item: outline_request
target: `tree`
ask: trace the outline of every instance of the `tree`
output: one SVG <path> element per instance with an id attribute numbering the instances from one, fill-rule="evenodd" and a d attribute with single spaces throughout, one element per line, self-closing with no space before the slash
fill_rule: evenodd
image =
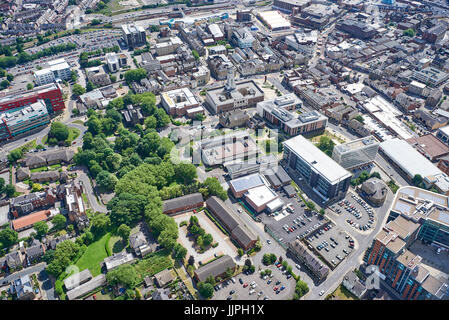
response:
<path id="1" fill-rule="evenodd" d="M 4 248 L 10 247 L 11 246 L 16 243 L 17 243 L 18 239 L 18 232 L 15 231 L 8 228 L 0 231 L 0 242 Z"/>
<path id="2" fill-rule="evenodd" d="M 9 82 L 13 81 L 14 77 L 13 75 L 8 73 L 6 77 Z"/>
<path id="3" fill-rule="evenodd" d="M 131 229 L 130 227 L 125 224 L 121 224 L 117 230 L 117 234 L 121 237 L 123 242 L 125 243 L 128 241 Z"/>
<path id="4" fill-rule="evenodd" d="M 60 122 L 54 121 L 56 122 L 52 122 L 48 136 L 48 138 L 55 138 L 58 142 L 67 140 L 69 136 L 69 131 L 68 127 L 64 124 Z"/>
<path id="5" fill-rule="evenodd" d="M 4 178 L 0 177 L 0 194 L 3 193 L 5 186 L 5 182 Z"/>
<path id="6" fill-rule="evenodd" d="M 364 120 L 362 116 L 361 115 L 357 115 L 354 119 L 358 121 L 363 124 L 364 124 Z"/>
<path id="7" fill-rule="evenodd" d="M 92 216 L 91 223 L 91 230 L 96 234 L 104 234 L 110 228 L 111 222 L 109 216 L 103 213 L 96 213 L 93 218 Z"/>
<path id="8" fill-rule="evenodd" d="M 403 34 L 404 36 L 413 37 L 414 37 L 416 33 L 414 29 L 413 28 L 409 28 L 405 30 L 404 29 Z"/>
<path id="9" fill-rule="evenodd" d="M 203 182 L 202 186 L 208 189 L 208 195 L 212 196 L 216 196 L 220 198 L 220 199 L 224 201 L 228 198 L 227 193 L 223 188 L 217 178 L 213 177 L 209 177 Z"/>
<path id="10" fill-rule="evenodd" d="M 115 175 L 108 172 L 109 171 L 102 170 L 96 177 L 96 182 L 99 188 L 104 191 L 113 191 L 118 180 Z"/>
<path id="11" fill-rule="evenodd" d="M 23 154 L 22 150 L 20 149 L 15 149 L 9 153 L 7 157 L 9 162 L 14 163 L 18 160 L 22 158 Z"/>
<path id="12" fill-rule="evenodd" d="M 57 277 L 63 272 L 65 271 L 67 267 L 71 264 L 78 253 L 80 249 L 79 245 L 70 240 L 65 240 L 57 245 L 55 250 L 51 261 L 48 265 L 46 270 L 51 274 Z"/>
<path id="13" fill-rule="evenodd" d="M 115 286 L 118 285 L 122 285 L 126 288 L 131 289 L 135 287 L 139 282 L 139 277 L 134 267 L 128 264 L 122 265 L 111 271 L 106 274 L 106 279 L 109 285 Z"/>
<path id="14" fill-rule="evenodd" d="M 124 73 L 124 77 L 125 79 L 128 83 L 140 81 L 142 79 L 146 78 L 147 74 L 146 70 L 142 68 L 138 68 L 138 69 L 129 70 Z"/>
<path id="15" fill-rule="evenodd" d="M 75 84 L 72 89 L 72 93 L 77 97 L 79 97 L 79 96 L 84 94 L 86 92 L 85 88 L 84 88 L 80 85 L 79 84 Z"/>
<path id="16" fill-rule="evenodd" d="M 15 186 L 11 184 L 7 184 L 9 185 L 6 185 L 5 190 L 6 196 L 10 198 L 13 197 L 16 192 Z"/>
<path id="17" fill-rule="evenodd" d="M 381 179 L 380 173 L 378 172 L 373 172 L 372 174 L 371 172 L 370 178 L 376 177 L 375 178 Z"/>
<path id="18" fill-rule="evenodd" d="M 214 289 L 212 285 L 209 283 L 199 282 L 198 285 L 199 292 L 204 298 L 208 299 L 212 297 L 214 293 Z"/>
<path id="19" fill-rule="evenodd" d="M 193 164 L 189 163 L 190 164 L 183 163 L 181 163 L 174 167 L 175 171 L 175 177 L 177 181 L 185 185 L 188 185 L 194 182 L 194 179 L 197 177 L 196 168 Z"/>
<path id="20" fill-rule="evenodd" d="M 27 83 L 27 90 L 31 90 L 35 87 L 34 86 L 32 83 Z"/>
<path id="21" fill-rule="evenodd" d="M 65 228 L 67 220 L 66 217 L 61 214 L 57 214 L 52 220 L 52 223 L 54 226 L 56 230 L 60 230 Z"/>
<path id="22" fill-rule="evenodd" d="M 312 201 L 307 201 L 305 204 L 308 209 L 308 210 L 312 211 L 315 210 L 316 206 L 315 205 Z"/>
<path id="23" fill-rule="evenodd" d="M 86 85 L 86 92 L 89 92 L 95 89 L 97 87 L 90 81 L 88 81 Z"/>
<path id="24" fill-rule="evenodd" d="M 422 184 L 423 183 L 423 179 L 421 175 L 420 174 L 416 174 L 413 178 L 412 181 L 415 186 L 418 186 Z"/>
<path id="25" fill-rule="evenodd" d="M 242 248 L 238 248 L 238 250 L 237 251 L 239 256 L 242 257 L 244 254 L 244 252 Z"/>
<path id="26" fill-rule="evenodd" d="M 173 254 L 172 255 L 175 260 L 177 260 L 181 261 L 185 258 L 187 253 L 187 249 L 182 246 L 182 245 L 178 243 L 174 246 L 173 250 Z"/>
<path id="27" fill-rule="evenodd" d="M 205 234 L 203 238 L 203 246 L 206 247 L 210 245 L 213 241 L 213 238 L 211 234 Z"/>
<path id="28" fill-rule="evenodd" d="M 40 221 L 36 223 L 33 226 L 36 231 L 38 236 L 41 237 L 47 233 L 49 228 L 46 222 L 44 221 Z"/>
<path id="29" fill-rule="evenodd" d="M 10 82 L 8 80 L 4 80 L 0 82 L 0 88 L 3 89 L 4 89 L 10 86 Z"/>
<path id="30" fill-rule="evenodd" d="M 188 265 L 189 265 L 193 266 L 195 261 L 195 260 L 194 256 L 191 255 L 188 260 Z"/>
<path id="31" fill-rule="evenodd" d="M 144 124 L 146 129 L 155 129 L 157 126 L 157 120 L 153 115 L 149 116 L 145 119 Z"/>
<path id="32" fill-rule="evenodd" d="M 305 295 L 309 290 L 307 283 L 301 280 L 298 280 L 296 284 L 295 291 L 295 292 L 299 297 L 299 298 Z"/>
<path id="33" fill-rule="evenodd" d="M 319 211 L 320 215 L 324 216 L 325 215 L 325 211 L 322 207 Z"/>

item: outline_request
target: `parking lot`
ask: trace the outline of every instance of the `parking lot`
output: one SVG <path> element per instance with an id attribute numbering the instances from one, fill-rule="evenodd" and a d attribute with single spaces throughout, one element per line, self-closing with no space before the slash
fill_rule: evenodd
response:
<path id="1" fill-rule="evenodd" d="M 282 199 L 286 205 L 291 203 L 291 207 L 293 210 L 286 208 L 272 214 L 264 214 L 260 215 L 263 223 L 272 230 L 275 235 L 284 243 L 287 244 L 297 239 L 301 239 L 321 228 L 329 222 L 326 218 L 317 213 L 306 212 L 304 205 L 301 200 L 296 197 L 290 199 L 283 195 Z"/>
<path id="2" fill-rule="evenodd" d="M 353 241 L 350 245 L 350 241 L 353 240 L 347 233 L 337 227 L 333 224 L 329 224 L 329 225 L 320 230 L 313 235 L 305 238 L 305 241 L 311 250 L 313 250 L 323 258 L 331 268 L 337 267 L 352 251 L 354 246 Z"/>
<path id="3" fill-rule="evenodd" d="M 366 232 L 368 233 L 372 231 L 375 224 L 376 215 L 374 209 L 369 205 L 362 199 L 357 195 L 351 192 L 347 192 L 346 198 L 331 206 L 330 208 L 335 214 L 340 215 L 344 217 L 346 223 L 347 223 L 360 232 Z"/>
<path id="4" fill-rule="evenodd" d="M 272 265 L 263 269 L 270 269 L 272 272 L 271 277 L 267 276 L 263 279 L 257 271 L 253 274 L 247 275 L 242 273 L 234 277 L 235 284 L 230 280 L 219 285 L 219 289 L 217 285 L 216 287 L 213 299 L 218 300 L 288 300 L 292 298 L 295 288 L 296 283 L 293 277 L 287 278 L 287 273 L 283 274 L 281 270 Z"/>

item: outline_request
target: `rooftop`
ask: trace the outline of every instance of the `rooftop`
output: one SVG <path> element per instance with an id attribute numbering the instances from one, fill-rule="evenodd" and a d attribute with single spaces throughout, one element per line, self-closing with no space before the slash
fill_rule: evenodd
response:
<path id="1" fill-rule="evenodd" d="M 351 176 L 351 173 L 346 170 L 323 152 L 311 142 L 302 136 L 299 135 L 282 143 L 307 163 L 316 171 L 332 184 L 347 178 Z"/>
<path id="2" fill-rule="evenodd" d="M 265 185 L 261 185 L 263 186 L 256 187 L 248 190 L 249 191 L 245 194 L 246 198 L 250 200 L 258 207 L 262 206 L 272 201 L 278 197 L 278 195 L 270 188 Z"/>
<path id="3" fill-rule="evenodd" d="M 264 185 L 265 185 L 265 181 L 262 176 L 258 173 L 255 173 L 250 175 L 231 180 L 229 183 L 231 185 L 235 192 L 239 192 Z"/>

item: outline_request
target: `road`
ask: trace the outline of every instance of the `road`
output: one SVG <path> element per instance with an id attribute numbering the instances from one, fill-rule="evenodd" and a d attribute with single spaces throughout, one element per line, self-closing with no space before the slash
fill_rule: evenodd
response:
<path id="1" fill-rule="evenodd" d="M 82 170 L 76 170 L 77 176 L 76 180 L 81 181 L 85 189 L 85 193 L 89 201 L 89 203 L 94 212 L 96 212 L 107 213 L 108 211 L 106 207 L 98 201 L 93 190 L 92 185 L 89 178 L 86 173 Z"/>
<path id="2" fill-rule="evenodd" d="M 47 266 L 45 262 L 43 262 L 27 268 L 9 275 L 2 279 L 2 284 L 6 284 L 11 282 L 23 276 L 38 273 L 38 278 L 42 283 L 42 289 L 45 290 L 47 296 L 47 300 L 56 300 L 54 293 L 54 289 L 48 276 L 45 270 L 46 266 Z"/>

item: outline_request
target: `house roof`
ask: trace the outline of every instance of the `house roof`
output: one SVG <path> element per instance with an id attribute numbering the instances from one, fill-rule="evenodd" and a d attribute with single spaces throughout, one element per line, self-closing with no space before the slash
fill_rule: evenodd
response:
<path id="1" fill-rule="evenodd" d="M 16 175 L 18 180 L 23 180 L 29 177 L 30 177 L 30 169 L 27 167 L 21 167 L 16 171 Z"/>
<path id="2" fill-rule="evenodd" d="M 78 298 L 105 284 L 106 284 L 106 278 L 105 274 L 101 274 L 87 282 L 67 292 L 67 296 L 68 300 L 73 300 Z"/>
<path id="3" fill-rule="evenodd" d="M 311 269 L 314 273 L 319 274 L 321 278 L 325 277 L 329 272 L 329 268 L 322 263 L 315 255 L 302 244 L 299 240 L 295 240 L 294 242 L 290 243 L 290 249 L 297 253 L 297 254 L 303 258 L 307 265 L 309 269 Z"/>
<path id="4" fill-rule="evenodd" d="M 170 282 L 174 280 L 174 278 L 171 270 L 167 269 L 164 270 L 160 272 L 155 275 L 155 278 L 157 282 L 160 287 L 163 287 Z"/>
<path id="5" fill-rule="evenodd" d="M 204 281 L 211 276 L 215 277 L 222 274 L 226 272 L 228 268 L 235 268 L 235 263 L 229 255 L 225 255 L 201 267 L 195 271 L 197 277 L 200 282 Z"/>
<path id="6" fill-rule="evenodd" d="M 193 193 L 195 194 L 191 194 L 176 198 L 164 201 L 163 206 L 163 212 L 172 211 L 172 210 L 181 209 L 188 206 L 194 205 L 196 204 L 204 201 L 201 193 Z"/>
<path id="7" fill-rule="evenodd" d="M 149 244 L 148 243 L 143 233 L 144 232 L 139 231 L 139 232 L 132 234 L 129 236 L 129 240 L 130 246 L 134 249 L 136 249 L 143 245 Z"/>
<path id="8" fill-rule="evenodd" d="M 30 175 L 31 180 L 37 180 L 41 179 L 50 180 L 56 180 L 60 178 L 60 173 L 57 171 L 43 171 L 41 172 L 35 172 Z"/>
<path id="9" fill-rule="evenodd" d="M 92 275 L 89 269 L 85 269 L 82 271 L 74 274 L 70 276 L 64 280 L 64 284 L 67 290 L 71 290 L 77 287 L 82 283 L 84 283 L 89 280 L 92 279 Z"/>
<path id="10" fill-rule="evenodd" d="M 232 236 L 237 239 L 239 240 L 239 241 L 245 248 L 250 246 L 251 242 L 252 242 L 258 239 L 257 238 L 254 234 L 254 233 L 249 230 L 244 226 L 240 225 L 237 226 L 237 227 L 232 230 Z"/>
<path id="11" fill-rule="evenodd" d="M 213 214 L 217 216 L 225 225 L 225 227 L 232 231 L 233 229 L 237 227 L 239 223 L 232 212 L 232 211 L 222 200 L 215 196 L 211 196 L 206 202 L 206 204 L 207 208 L 211 210 Z"/>
<path id="12" fill-rule="evenodd" d="M 39 242 L 39 243 L 34 245 L 27 248 L 26 253 L 29 258 L 35 258 L 43 255 L 45 252 L 44 246 Z"/>
<path id="13" fill-rule="evenodd" d="M 44 210 L 34 213 L 30 214 L 12 221 L 13 229 L 16 230 L 21 229 L 25 227 L 31 226 L 36 223 L 40 221 L 44 221 L 47 220 L 50 215 L 50 210 Z"/>

